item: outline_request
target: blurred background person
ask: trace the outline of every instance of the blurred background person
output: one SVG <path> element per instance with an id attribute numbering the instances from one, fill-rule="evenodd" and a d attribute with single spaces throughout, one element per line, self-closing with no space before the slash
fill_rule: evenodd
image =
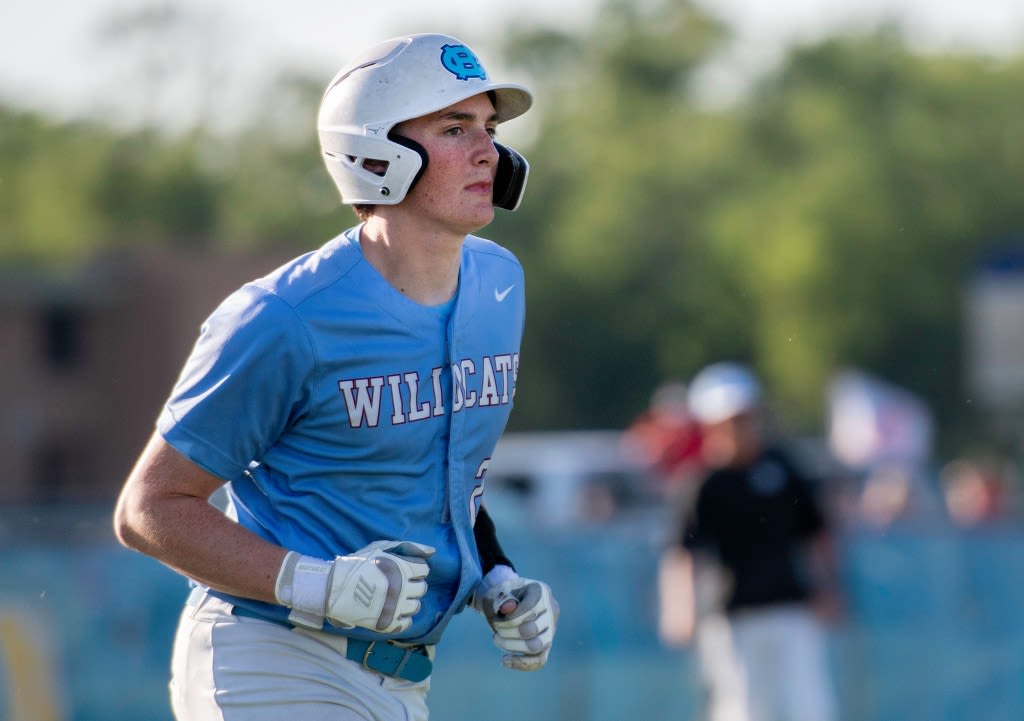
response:
<path id="1" fill-rule="evenodd" d="M 1011 499 L 1003 465 L 997 459 L 962 457 L 949 462 L 940 470 L 940 482 L 947 511 L 952 522 L 959 527 L 973 527 L 1006 519 L 1010 515 Z"/>
<path id="2" fill-rule="evenodd" d="M 667 498 L 672 499 L 692 488 L 693 482 L 700 470 L 700 427 L 689 411 L 687 399 L 688 386 L 677 379 L 660 384 L 652 393 L 649 405 L 626 429 L 624 440 L 628 452 L 649 467 L 661 486 L 661 492 Z"/>
<path id="3" fill-rule="evenodd" d="M 905 388 L 859 369 L 843 369 L 832 378 L 827 387 L 828 443 L 830 452 L 855 482 L 844 517 L 849 523 L 878 531 L 897 524 L 931 526 L 941 521 L 942 503 L 934 469 L 936 424 L 931 409 L 923 399 Z"/>
<path id="4" fill-rule="evenodd" d="M 660 636 L 669 645 L 695 644 L 707 700 L 706 715 L 709 721 L 830 721 L 836 717 L 836 702 L 828 659 L 824 622 L 838 619 L 840 606 L 836 569 L 828 519 L 816 496 L 818 487 L 783 448 L 782 439 L 769 436 L 762 413 L 762 390 L 754 374 L 744 365 L 726 362 L 710 365 L 695 376 L 688 392 L 689 410 L 701 426 L 701 459 L 707 468 L 693 500 L 680 511 L 678 531 L 663 555 L 659 570 Z"/>

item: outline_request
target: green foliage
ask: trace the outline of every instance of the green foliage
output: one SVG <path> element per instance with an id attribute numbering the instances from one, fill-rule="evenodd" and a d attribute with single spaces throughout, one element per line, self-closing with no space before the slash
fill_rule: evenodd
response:
<path id="1" fill-rule="evenodd" d="M 751 362 L 762 372 L 785 419 L 798 428 L 820 429 L 826 383 L 842 367 L 859 366 L 926 396 L 947 434 L 965 437 L 961 294 L 975 258 L 988 247 L 1022 230 L 1024 210 L 1017 197 L 1024 173 L 1024 136 L 1017 129 L 1024 112 L 1024 59 L 1001 61 L 970 55 L 927 55 L 913 50 L 890 28 L 796 48 L 733 107 L 710 109 L 694 95 L 698 72 L 729 43 L 728 29 L 691 2 L 610 0 L 591 27 L 577 34 L 522 25 L 509 35 L 504 54 L 535 80 L 534 140 L 524 150 L 533 163 L 526 201 L 516 214 L 503 214 L 483 233 L 514 249 L 527 269 L 529 309 L 514 427 L 624 426 L 644 405 L 660 382 L 687 377 L 705 363 L 728 358 Z M 67 266 L 105 248 L 179 244 L 202 247 L 306 249 L 320 244 L 354 221 L 322 168 L 313 126 L 322 81 L 286 75 L 273 85 L 250 123 L 232 135 L 217 135 L 205 127 L 175 138 L 151 128 L 127 133 L 93 123 L 54 125 L 42 117 L 0 106 L 0 261 Z"/>
<path id="2" fill-rule="evenodd" d="M 93 205 L 111 227 L 111 237 L 118 236 L 122 245 L 169 242 L 184 247 L 206 247 L 213 244 L 218 222 L 219 182 L 200 166 L 200 153 L 195 140 L 167 147 L 147 133 L 126 138 L 113 145 L 105 160 L 94 188 Z"/>
<path id="3" fill-rule="evenodd" d="M 723 201 L 715 214 L 713 239 L 746 274 L 744 285 L 757 295 L 756 358 L 798 418 L 814 420 L 821 407 L 821 386 L 839 365 L 862 365 L 922 394 L 943 417 L 951 417 L 964 402 L 961 336 L 961 292 L 972 261 L 985 247 L 1021 229 L 1024 217 L 1013 197 L 1021 176 L 1020 138 L 1006 132 L 1023 101 L 1008 89 L 1022 80 L 1020 64 L 1003 66 L 976 58 L 933 58 L 913 54 L 888 30 L 872 36 L 838 39 L 795 52 L 781 72 L 766 83 L 745 108 L 743 189 Z M 761 255 L 752 264 L 744 239 L 757 237 Z"/>
<path id="4" fill-rule="evenodd" d="M 545 35 L 542 77 L 550 106 L 535 150 L 531 193 L 540 192 L 545 208 L 528 216 L 526 234 L 543 236 L 543 247 L 522 254 L 532 282 L 531 304 L 549 317 L 530 320 L 525 374 L 554 375 L 577 391 L 562 388 L 540 418 L 569 425 L 629 417 L 642 399 L 639 392 L 724 357 L 750 361 L 765 375 L 785 419 L 798 428 L 821 429 L 825 384 L 843 366 L 860 366 L 921 393 L 938 413 L 941 431 L 963 435 L 964 403 L 961 293 L 976 255 L 1024 226 L 1024 215 L 1014 197 L 1021 180 L 1024 136 L 1014 131 L 1024 98 L 1012 89 L 1023 81 L 1021 62 L 1006 63 L 970 56 L 928 56 L 913 52 L 889 29 L 798 48 L 739 105 L 719 111 L 704 110 L 686 90 L 698 65 L 688 51 L 699 46 L 698 58 L 710 57 L 725 38 L 720 29 L 686 4 L 667 4 L 657 22 L 639 22 L 629 4 L 615 4 L 589 37 L 566 40 L 572 52 L 560 52 L 551 35 Z M 552 334 L 550 317 L 562 311 L 575 335 Z M 515 41 L 510 56 L 538 44 L 528 35 Z M 587 78 L 576 88 L 566 78 Z"/>
<path id="5" fill-rule="evenodd" d="M 41 261 L 63 268 L 88 255 L 97 248 L 104 220 L 91 206 L 84 190 L 97 175 L 105 147 L 112 142 L 112 135 L 104 129 L 86 125 L 66 127 L 55 126 L 37 115 L 16 111 L 0 106 L 0 260 L 24 263 Z"/>
<path id="6" fill-rule="evenodd" d="M 285 73 L 274 82 L 252 123 L 240 132 L 223 151 L 229 158 L 224 163 L 224 222 L 222 242 L 231 248 L 287 248 L 302 252 L 322 244 L 353 222 L 355 217 L 350 208 L 341 205 L 334 185 L 324 169 L 315 130 L 316 107 L 323 89 L 322 82 Z"/>

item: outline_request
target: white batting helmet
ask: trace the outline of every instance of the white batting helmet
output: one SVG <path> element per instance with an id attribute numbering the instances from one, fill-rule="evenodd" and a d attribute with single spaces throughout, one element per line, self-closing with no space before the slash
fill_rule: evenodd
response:
<path id="1" fill-rule="evenodd" d="M 752 410 L 758 405 L 761 395 L 760 385 L 754 375 L 746 366 L 731 362 L 719 362 L 706 367 L 695 376 L 689 388 L 688 398 L 691 414 L 701 423 L 716 423 Z"/>
<path id="2" fill-rule="evenodd" d="M 416 34 L 389 39 L 367 50 L 334 77 L 322 98 L 318 119 L 320 145 L 327 169 L 339 190 L 344 204 L 394 205 L 402 201 L 427 165 L 426 153 L 417 143 L 392 133 L 395 124 L 432 113 L 480 93 L 493 92 L 498 123 L 519 116 L 532 105 L 532 95 L 522 85 L 493 83 L 474 52 L 455 37 L 437 34 Z M 519 205 L 528 172 L 526 160 L 513 149 L 494 143 L 499 152 L 499 165 L 494 187 L 494 205 L 511 210 Z M 362 166 L 365 160 L 385 161 L 388 169 L 381 176 Z"/>

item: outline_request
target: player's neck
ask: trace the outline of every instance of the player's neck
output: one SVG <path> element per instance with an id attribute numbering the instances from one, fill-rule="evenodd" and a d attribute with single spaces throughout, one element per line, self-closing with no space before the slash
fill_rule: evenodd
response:
<path id="1" fill-rule="evenodd" d="M 462 245 L 465 236 L 424 232 L 419 228 L 396 219 L 373 217 L 364 224 L 360 237 L 363 255 L 392 286 L 411 299 L 424 305 L 438 305 L 451 299 L 457 287 Z"/>

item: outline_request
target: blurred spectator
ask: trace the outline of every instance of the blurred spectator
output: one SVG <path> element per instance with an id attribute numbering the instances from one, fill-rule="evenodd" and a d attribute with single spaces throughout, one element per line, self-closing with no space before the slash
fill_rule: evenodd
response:
<path id="1" fill-rule="evenodd" d="M 687 402 L 687 385 L 678 381 L 671 381 L 658 386 L 652 395 L 649 407 L 627 428 L 624 439 L 628 450 L 649 466 L 663 485 L 663 492 L 666 497 L 674 497 L 690 485 L 699 468 L 700 435 L 699 426 L 690 414 Z"/>
<path id="2" fill-rule="evenodd" d="M 829 446 L 836 459 L 860 480 L 849 505 L 846 520 L 880 529 L 899 522 L 934 522 L 941 517 L 941 500 L 934 482 L 934 472 L 929 469 L 933 452 L 934 421 L 930 410 L 924 401 L 908 390 L 858 370 L 839 372 L 828 388 Z"/>
<path id="3" fill-rule="evenodd" d="M 906 467 L 896 464 L 879 466 L 864 479 L 858 501 L 858 520 L 873 528 L 884 528 L 912 515 L 912 497 L 915 481 L 911 473 Z"/>
<path id="4" fill-rule="evenodd" d="M 878 530 L 883 530 L 893 525 L 934 527 L 942 522 L 944 516 L 941 492 L 936 481 L 934 472 L 898 463 L 886 463 L 872 468 L 862 479 L 853 515 L 848 519 L 854 525 L 861 525 Z"/>
<path id="5" fill-rule="evenodd" d="M 721 362 L 702 370 L 688 390 L 689 409 L 702 428 L 701 458 L 708 468 L 692 501 L 680 515 L 680 530 L 663 555 L 659 572 L 661 639 L 674 646 L 694 642 L 707 695 L 708 721 L 830 721 L 836 717 L 836 703 L 828 663 L 823 621 L 836 619 L 839 611 L 837 576 L 829 526 L 815 493 L 815 485 L 782 447 L 781 438 L 770 438 L 763 421 L 760 386 L 754 375 L 743 365 Z"/>
<path id="6" fill-rule="evenodd" d="M 940 481 L 947 510 L 953 523 L 962 527 L 971 527 L 1005 518 L 1008 502 L 1008 495 L 1002 466 L 992 459 L 974 459 L 965 457 L 950 461 L 940 471 Z"/>
<path id="7" fill-rule="evenodd" d="M 933 450 L 933 420 L 930 410 L 922 400 L 907 390 L 860 371 L 848 370 L 840 373 L 831 381 L 828 391 L 829 433 L 829 444 L 837 459 L 853 468 L 866 469 L 895 463 L 920 469 L 930 461 Z"/>

